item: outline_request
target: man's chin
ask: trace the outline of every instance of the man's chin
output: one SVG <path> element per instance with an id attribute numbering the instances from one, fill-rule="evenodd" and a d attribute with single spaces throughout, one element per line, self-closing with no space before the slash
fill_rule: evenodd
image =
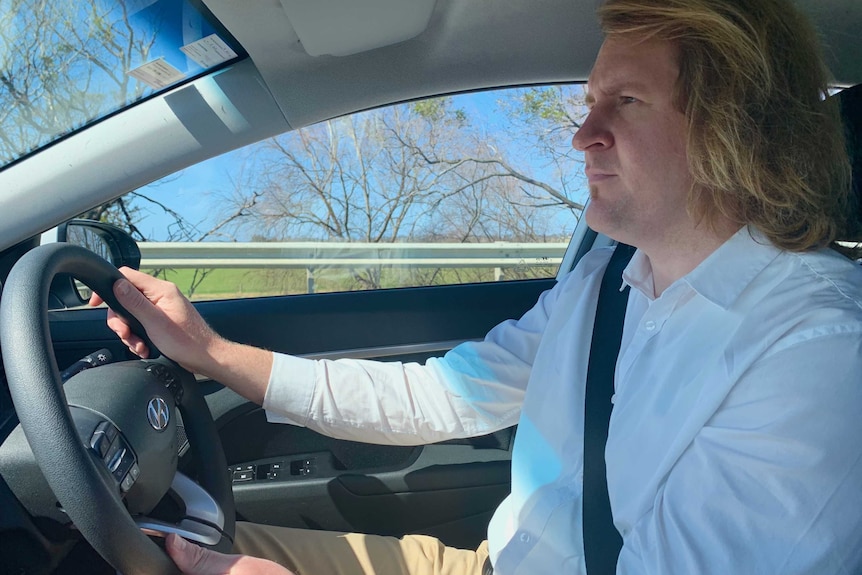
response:
<path id="1" fill-rule="evenodd" d="M 602 200 L 595 196 L 591 189 L 591 200 L 587 205 L 583 216 L 590 228 L 600 233 L 606 233 L 606 230 L 608 222 L 607 211 L 604 207 Z"/>
<path id="2" fill-rule="evenodd" d="M 587 206 L 583 216 L 587 224 L 592 230 L 605 235 L 615 240 L 619 240 L 620 232 L 620 223 L 615 215 L 615 211 L 608 206 L 599 198 L 594 196 L 591 190 L 591 200 Z"/>

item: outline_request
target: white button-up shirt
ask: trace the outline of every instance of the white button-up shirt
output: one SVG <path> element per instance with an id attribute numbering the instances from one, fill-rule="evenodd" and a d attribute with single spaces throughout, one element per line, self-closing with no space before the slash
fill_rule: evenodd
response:
<path id="1" fill-rule="evenodd" d="M 624 272 L 624 281 L 632 286 L 626 316 L 606 453 L 609 495 L 616 526 L 624 538 L 617 574 L 735 573 L 758 574 L 856 574 L 862 572 L 862 268 L 829 250 L 800 254 L 782 252 L 745 227 L 697 267 L 655 298 L 649 260 L 638 251 Z M 512 491 L 494 515 L 487 534 L 496 575 L 585 573 L 582 526 L 584 385 L 598 290 L 611 250 L 595 250 L 520 319 L 502 322 L 482 342 L 461 344 L 441 358 L 420 365 L 349 360 L 310 361 L 277 354 L 264 404 L 270 420 L 302 424 L 331 436 L 368 442 L 415 444 L 486 433 L 519 424 L 512 457 Z"/>

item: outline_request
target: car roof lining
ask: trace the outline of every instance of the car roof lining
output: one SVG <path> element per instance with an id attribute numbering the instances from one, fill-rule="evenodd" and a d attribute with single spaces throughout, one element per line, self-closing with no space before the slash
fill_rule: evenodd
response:
<path id="1" fill-rule="evenodd" d="M 345 56 L 401 42 L 415 37 L 427 28 L 436 0 L 412 0 L 408 3 L 401 0 L 364 0 L 360 3 L 353 0 L 318 0 L 311 2 L 304 0 L 280 0 L 293 30 L 299 38 L 303 48 L 309 55 L 316 56 L 324 55 Z"/>
<path id="2" fill-rule="evenodd" d="M 206 4 L 219 20 L 232 23 L 228 29 L 247 50 L 291 126 L 299 127 L 330 118 L 377 106 L 439 94 L 515 84 L 545 83 L 586 79 L 602 39 L 590 7 L 588 20 L 578 16 L 585 11 L 581 3 L 566 0 L 521 1 L 473 0 L 438 0 L 427 29 L 413 39 L 347 56 L 311 56 L 306 53 L 284 10 L 277 4 L 268 4 L 252 18 L 242 19 L 245 5 L 231 0 L 209 0 Z"/>

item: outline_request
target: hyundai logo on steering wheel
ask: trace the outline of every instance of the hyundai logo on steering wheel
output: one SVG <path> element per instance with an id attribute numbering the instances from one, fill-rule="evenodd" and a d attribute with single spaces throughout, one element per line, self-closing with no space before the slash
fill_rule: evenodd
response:
<path id="1" fill-rule="evenodd" d="M 151 426 L 157 431 L 163 431 L 168 425 L 170 417 L 167 403 L 160 397 L 156 396 L 149 401 L 147 412 L 148 420 Z"/>

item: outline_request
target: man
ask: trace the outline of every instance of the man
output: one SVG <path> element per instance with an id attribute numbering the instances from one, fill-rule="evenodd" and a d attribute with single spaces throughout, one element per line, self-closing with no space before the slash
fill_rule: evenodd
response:
<path id="1" fill-rule="evenodd" d="M 862 383 L 862 270 L 826 247 L 846 229 L 849 200 L 848 164 L 835 111 L 825 106 L 826 76 L 812 32 L 787 0 L 607 0 L 598 12 L 606 36 L 588 83 L 589 114 L 572 142 L 584 154 L 592 198 L 585 217 L 592 228 L 638 248 L 623 277 L 631 287 L 615 381 L 616 388 L 606 453 L 609 495 L 615 523 L 623 538 L 617 573 L 858 573 L 862 568 L 862 455 Z M 610 252 L 592 251 L 521 319 L 500 324 L 482 342 L 465 344 L 424 366 L 347 361 L 314 362 L 246 347 L 218 338 L 172 285 L 129 270 L 115 286 L 116 297 L 143 323 L 154 343 L 187 369 L 213 377 L 266 408 L 271 420 L 295 422 L 338 437 L 403 444 L 485 433 L 519 423 L 512 461 L 512 492 L 492 518 L 487 544 L 474 551 L 448 549 L 429 537 L 385 538 L 239 525 L 236 551 L 270 558 L 304 575 L 331 573 L 479 574 L 488 555 L 496 574 L 584 573 L 582 507 L 584 381 L 597 292 Z M 186 573 L 286 573 L 283 567 L 260 559 L 208 553 L 172 537 L 167 550 Z M 108 323 L 134 352 L 146 357 L 148 350 L 113 313 Z"/>

